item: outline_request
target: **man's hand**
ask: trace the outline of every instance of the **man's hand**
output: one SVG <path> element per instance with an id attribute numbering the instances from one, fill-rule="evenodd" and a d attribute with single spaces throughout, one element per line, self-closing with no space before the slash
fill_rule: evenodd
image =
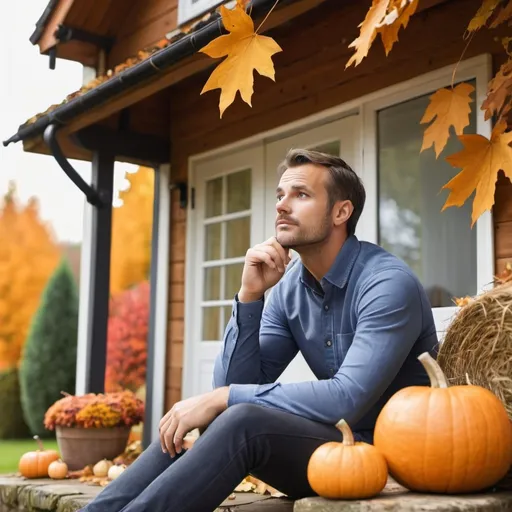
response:
<path id="1" fill-rule="evenodd" d="M 176 403 L 166 414 L 161 420 L 159 426 L 160 438 L 162 450 L 169 453 L 173 458 L 177 453 L 181 453 L 183 445 L 183 439 L 187 433 L 196 428 L 205 428 L 222 412 L 227 408 L 229 389 L 228 387 L 222 387 L 211 392 L 184 400 Z"/>
<path id="2" fill-rule="evenodd" d="M 286 267 L 291 260 L 289 250 L 284 249 L 278 242 L 276 238 L 272 237 L 263 243 L 255 246 L 248 250 L 246 254 L 241 286 L 238 296 L 239 302 L 249 302 L 261 299 L 265 292 L 279 281 L 284 274 Z"/>

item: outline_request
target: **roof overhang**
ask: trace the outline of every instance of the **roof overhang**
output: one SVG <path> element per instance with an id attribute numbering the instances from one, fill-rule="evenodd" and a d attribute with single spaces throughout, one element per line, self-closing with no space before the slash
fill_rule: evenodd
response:
<path id="1" fill-rule="evenodd" d="M 166 47 L 157 51 L 146 59 L 124 70 L 95 87 L 75 96 L 71 95 L 70 99 L 21 125 L 15 134 L 3 142 L 3 146 L 22 141 L 25 151 L 46 154 L 52 153 L 43 139 L 45 131 L 50 125 L 58 128 L 56 138 L 66 157 L 90 161 L 92 157 L 91 146 L 83 143 L 83 133 L 90 139 L 93 126 L 97 127 L 104 138 L 116 136 L 115 144 L 122 150 L 121 140 L 127 141 L 125 154 L 117 154 L 118 160 L 142 164 L 148 164 L 147 154 L 141 155 L 142 159 L 133 154 L 133 146 L 129 141 L 145 135 L 136 131 L 136 126 L 132 127 L 133 131 L 129 134 L 124 131 L 121 138 L 117 127 L 106 121 L 140 102 L 163 91 L 178 82 L 215 64 L 210 58 L 197 51 L 220 35 L 226 33 L 219 14 L 215 13 L 206 24 L 185 35 L 181 34 L 179 38 Z M 265 23 L 266 32 L 322 4 L 326 0 L 282 0 Z M 252 17 L 256 20 L 262 19 L 276 0 L 252 0 Z M 156 153 L 161 155 L 163 145 Z M 151 136 L 147 136 L 148 144 Z"/>

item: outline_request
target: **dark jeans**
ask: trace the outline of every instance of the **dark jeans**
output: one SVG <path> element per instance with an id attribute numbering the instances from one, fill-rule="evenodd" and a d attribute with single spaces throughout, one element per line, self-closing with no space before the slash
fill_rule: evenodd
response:
<path id="1" fill-rule="evenodd" d="M 342 441 L 342 436 L 334 426 L 316 422 L 296 415 L 256 405 L 240 404 L 229 408 L 215 419 L 190 450 L 184 451 L 174 459 L 162 452 L 159 440 L 154 442 L 115 480 L 107 485 L 92 502 L 83 508 L 81 512 L 213 512 L 222 502 L 249 473 L 292 498 L 297 498 L 315 495 L 307 482 L 307 466 L 310 456 L 317 447 L 328 441 Z M 361 435 L 355 434 L 356 440 L 362 440 Z"/>

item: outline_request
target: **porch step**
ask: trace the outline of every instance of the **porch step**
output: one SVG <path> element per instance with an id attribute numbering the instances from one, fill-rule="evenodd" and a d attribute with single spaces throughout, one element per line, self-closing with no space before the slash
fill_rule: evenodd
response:
<path id="1" fill-rule="evenodd" d="M 310 498 L 295 501 L 283 498 L 275 498 L 249 493 L 236 493 L 234 499 L 228 499 L 214 512 L 406 512 L 426 512 L 430 511 L 451 512 L 512 512 L 512 491 L 499 491 L 482 494 L 454 496 L 431 495 L 412 493 L 390 480 L 384 491 L 377 498 L 351 501 Z M 0 480 L 0 512 L 76 512 L 95 497 L 101 491 L 102 487 L 87 485 L 74 480 L 53 481 L 49 479 L 28 480 L 12 475 L 1 475 Z"/>

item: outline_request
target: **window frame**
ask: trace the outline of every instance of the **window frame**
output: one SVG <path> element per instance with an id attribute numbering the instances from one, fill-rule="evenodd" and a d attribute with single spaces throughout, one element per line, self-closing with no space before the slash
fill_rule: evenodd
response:
<path id="1" fill-rule="evenodd" d="M 431 93 L 440 88 L 451 86 L 453 66 L 415 77 L 415 78 L 384 90 L 370 101 L 362 103 L 363 141 L 363 164 L 361 172 L 367 194 L 367 202 L 360 220 L 361 228 L 358 235 L 362 238 L 375 243 L 378 242 L 378 136 L 377 116 L 379 110 Z M 475 101 L 472 106 L 476 109 L 476 133 L 490 138 L 492 127 L 491 120 L 485 120 L 484 113 L 479 107 L 486 95 L 487 84 L 493 74 L 490 56 L 486 55 L 458 63 L 456 81 L 476 80 Z M 477 221 L 473 229 L 477 229 L 477 290 L 473 290 L 475 294 L 488 289 L 493 280 L 494 258 L 494 240 L 492 212 L 486 211 Z M 434 151 L 431 147 L 428 151 Z"/>

